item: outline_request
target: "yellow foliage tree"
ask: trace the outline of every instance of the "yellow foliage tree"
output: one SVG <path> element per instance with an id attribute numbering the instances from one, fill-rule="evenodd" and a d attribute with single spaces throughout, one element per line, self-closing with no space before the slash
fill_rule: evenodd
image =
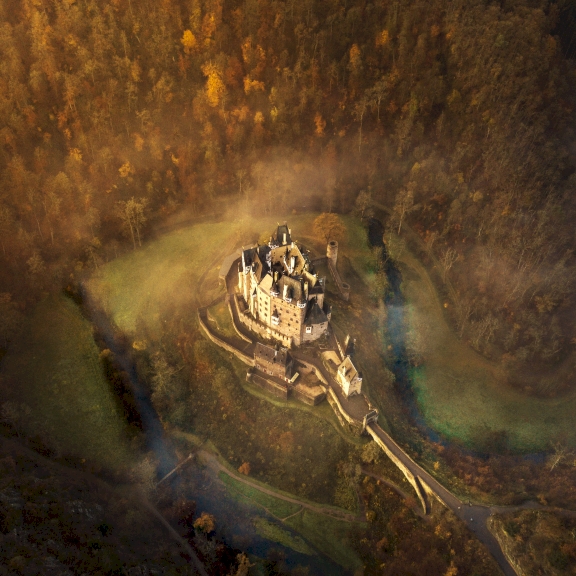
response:
<path id="1" fill-rule="evenodd" d="M 324 131 L 326 124 L 326 122 L 322 117 L 320 113 L 316 113 L 314 120 L 315 124 L 315 134 L 318 136 L 322 136 L 324 135 Z"/>
<path id="2" fill-rule="evenodd" d="M 183 44 L 185 53 L 188 54 L 196 47 L 197 43 L 196 39 L 194 35 L 191 30 L 185 30 L 182 37 L 181 42 Z"/>
<path id="3" fill-rule="evenodd" d="M 215 107 L 222 103 L 226 93 L 226 89 L 222 77 L 222 72 L 211 62 L 206 64 L 202 67 L 202 71 L 207 78 L 206 89 L 208 101 L 211 107 Z"/>
<path id="4" fill-rule="evenodd" d="M 215 528 L 215 519 L 212 515 L 205 512 L 202 512 L 201 516 L 194 521 L 194 527 L 199 530 L 208 533 L 212 532 Z"/>
<path id="5" fill-rule="evenodd" d="M 244 90 L 246 94 L 248 94 L 253 91 L 264 91 L 265 87 L 263 82 L 255 80 L 251 80 L 249 76 L 244 77 Z"/>
<path id="6" fill-rule="evenodd" d="M 388 30 L 384 30 L 377 36 L 376 41 L 376 45 L 379 46 L 386 46 L 389 42 L 389 34 Z"/>
<path id="7" fill-rule="evenodd" d="M 332 240 L 339 240 L 343 238 L 346 232 L 346 228 L 341 219 L 335 213 L 322 213 L 314 220 L 313 229 L 316 236 L 328 242 Z"/>
<path id="8" fill-rule="evenodd" d="M 362 66 L 361 59 L 361 53 L 359 48 L 357 44 L 353 44 L 350 49 L 349 56 L 349 68 L 353 74 L 358 74 L 360 71 Z"/>
<path id="9" fill-rule="evenodd" d="M 134 173 L 134 169 L 130 162 L 126 161 L 118 170 L 120 175 L 120 177 L 125 178 Z"/>

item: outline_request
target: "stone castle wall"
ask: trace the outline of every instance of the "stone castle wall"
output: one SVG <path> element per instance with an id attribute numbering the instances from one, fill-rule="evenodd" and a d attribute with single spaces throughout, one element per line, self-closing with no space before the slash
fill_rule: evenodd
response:
<path id="1" fill-rule="evenodd" d="M 238 318 L 248 329 L 267 339 L 273 339 L 279 342 L 287 348 L 291 348 L 293 342 L 292 337 L 281 333 L 255 320 L 244 306 L 241 306 L 237 294 L 233 294 L 235 306 L 238 312 Z"/>

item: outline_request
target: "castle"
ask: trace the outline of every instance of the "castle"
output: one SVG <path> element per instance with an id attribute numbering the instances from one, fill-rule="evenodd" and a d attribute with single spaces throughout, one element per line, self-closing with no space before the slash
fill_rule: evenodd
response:
<path id="1" fill-rule="evenodd" d="M 305 342 L 316 340 L 327 333 L 332 309 L 325 301 L 325 279 L 318 276 L 306 249 L 292 240 L 290 228 L 285 224 L 279 225 L 267 244 L 242 250 L 241 259 L 238 268 L 238 285 L 246 308 L 255 322 L 266 329 L 268 336 L 285 343 L 298 346 Z"/>

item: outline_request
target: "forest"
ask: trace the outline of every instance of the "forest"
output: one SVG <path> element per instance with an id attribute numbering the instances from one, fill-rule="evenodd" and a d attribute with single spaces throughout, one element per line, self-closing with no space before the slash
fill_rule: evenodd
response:
<path id="1" fill-rule="evenodd" d="M 505 383 L 524 394 L 553 399 L 572 387 L 576 370 L 576 297 L 575 216 L 576 4 L 567 0 L 0 0 L 0 360 L 12 348 L 26 349 L 18 334 L 43 300 L 45 310 L 66 292 L 77 295 L 80 282 L 105 264 L 182 224 L 325 212 L 381 219 L 389 255 L 408 247 L 430 271 L 452 329 L 465 344 L 506 373 Z M 348 468 L 356 471 L 355 494 L 374 514 L 356 549 L 370 565 L 367 573 L 393 573 L 417 557 L 433 571 L 454 575 L 475 563 L 478 574 L 494 570 L 484 550 L 448 516 L 420 526 L 409 508 L 381 497 L 375 475 L 360 481 L 359 464 L 375 464 L 349 448 L 339 439 L 334 452 L 315 446 L 314 466 L 324 457 L 340 461 L 337 482 L 344 487 Z M 7 477 L 28 500 L 19 513 L 2 504 L 0 544 L 14 526 L 39 526 L 52 531 L 52 518 L 60 517 L 71 542 L 92 542 L 94 551 L 80 557 L 90 571 L 96 562 L 120 564 L 113 551 L 145 514 L 140 503 L 102 491 L 106 519 L 119 527 L 109 539 L 104 518 L 95 526 L 75 525 L 60 513 L 60 494 L 74 494 L 80 481 L 11 444 L 1 462 Z M 513 503 L 535 493 L 542 504 L 571 505 L 574 499 L 574 466 L 564 438 L 557 438 L 546 474 L 538 462 L 504 453 L 484 460 L 461 447 L 432 443 L 434 452 L 473 496 L 486 492 Z M 528 512 L 494 520 L 500 539 L 531 566 L 540 566 L 530 547 L 541 525 L 547 529 L 546 558 L 550 566 L 569 571 L 576 563 L 572 519 L 555 522 Z M 231 395 L 234 370 L 193 334 L 182 346 L 197 377 L 186 393 L 216 408 Z M 323 476 L 299 487 L 298 461 L 286 459 L 287 476 L 272 478 L 263 463 L 276 457 L 253 447 L 252 472 L 295 493 L 318 497 L 333 480 Z M 169 513 L 183 536 L 202 536 L 203 560 L 235 567 L 237 550 L 223 548 L 192 523 L 191 504 L 184 500 Z M 127 376 L 104 345 L 100 358 L 129 418 L 131 447 L 118 447 L 118 461 L 142 442 Z M 22 431 L 13 425 L 28 414 L 6 414 L 6 402 L 0 415 L 0 431 L 19 440 Z M 102 426 L 111 434 L 123 435 L 119 407 Z M 179 407 L 208 430 L 212 412 Z M 244 414 L 255 401 L 246 392 L 230 411 Z M 487 432 L 486 453 L 499 452 L 498 430 Z M 218 374 L 220 386 L 200 386 L 206 372 Z M 10 549 L 15 571 L 24 562 L 21 551 Z M 53 339 L 73 338 L 61 323 Z M 10 396 L 7 383 L 0 379 L 0 402 Z M 37 472 L 52 492 L 39 493 Z M 89 355 L 89 344 L 81 344 L 76 359 Z M 235 467 L 243 461 L 234 452 L 226 454 Z M 86 371 L 94 389 L 99 386 L 98 376 Z M 356 502 L 350 483 L 341 492 Z M 81 324 L 88 341 L 93 337 L 90 326 Z M 162 408 L 163 397 L 156 391 L 155 406 Z M 327 423 L 313 424 L 319 430 L 332 430 Z M 304 417 L 289 417 L 304 428 Z M 561 531 L 563 542 L 550 544 Z M 147 355 L 133 346 L 134 357 Z M 396 561 L 384 565 L 394 550 Z"/>
<path id="2" fill-rule="evenodd" d="M 233 206 L 253 214 L 272 214 L 302 208 L 349 213 L 361 192 L 362 214 L 374 204 L 389 208 L 388 229 L 401 234 L 404 223 L 413 226 L 440 267 L 442 280 L 450 286 L 450 312 L 456 331 L 479 352 L 503 363 L 517 374 L 547 367 L 568 358 L 574 343 L 573 171 L 574 53 L 571 23 L 576 13 L 570 2 L 537 0 L 483 1 L 332 0 L 248 1 L 195 0 L 131 1 L 49 0 L 1 1 L 0 6 L 0 174 L 1 346 L 6 349 L 24 311 L 46 291 L 65 286 L 78 274 L 141 244 L 144 237 L 177 212 L 194 217 L 224 213 Z"/>

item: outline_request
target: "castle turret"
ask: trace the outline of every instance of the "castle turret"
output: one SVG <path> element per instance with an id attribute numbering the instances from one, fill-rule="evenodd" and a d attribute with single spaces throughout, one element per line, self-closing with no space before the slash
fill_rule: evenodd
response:
<path id="1" fill-rule="evenodd" d="M 336 267 L 338 250 L 338 242 L 334 240 L 328 242 L 327 247 L 327 254 L 326 252 L 327 257 L 332 263 L 334 267 Z"/>

